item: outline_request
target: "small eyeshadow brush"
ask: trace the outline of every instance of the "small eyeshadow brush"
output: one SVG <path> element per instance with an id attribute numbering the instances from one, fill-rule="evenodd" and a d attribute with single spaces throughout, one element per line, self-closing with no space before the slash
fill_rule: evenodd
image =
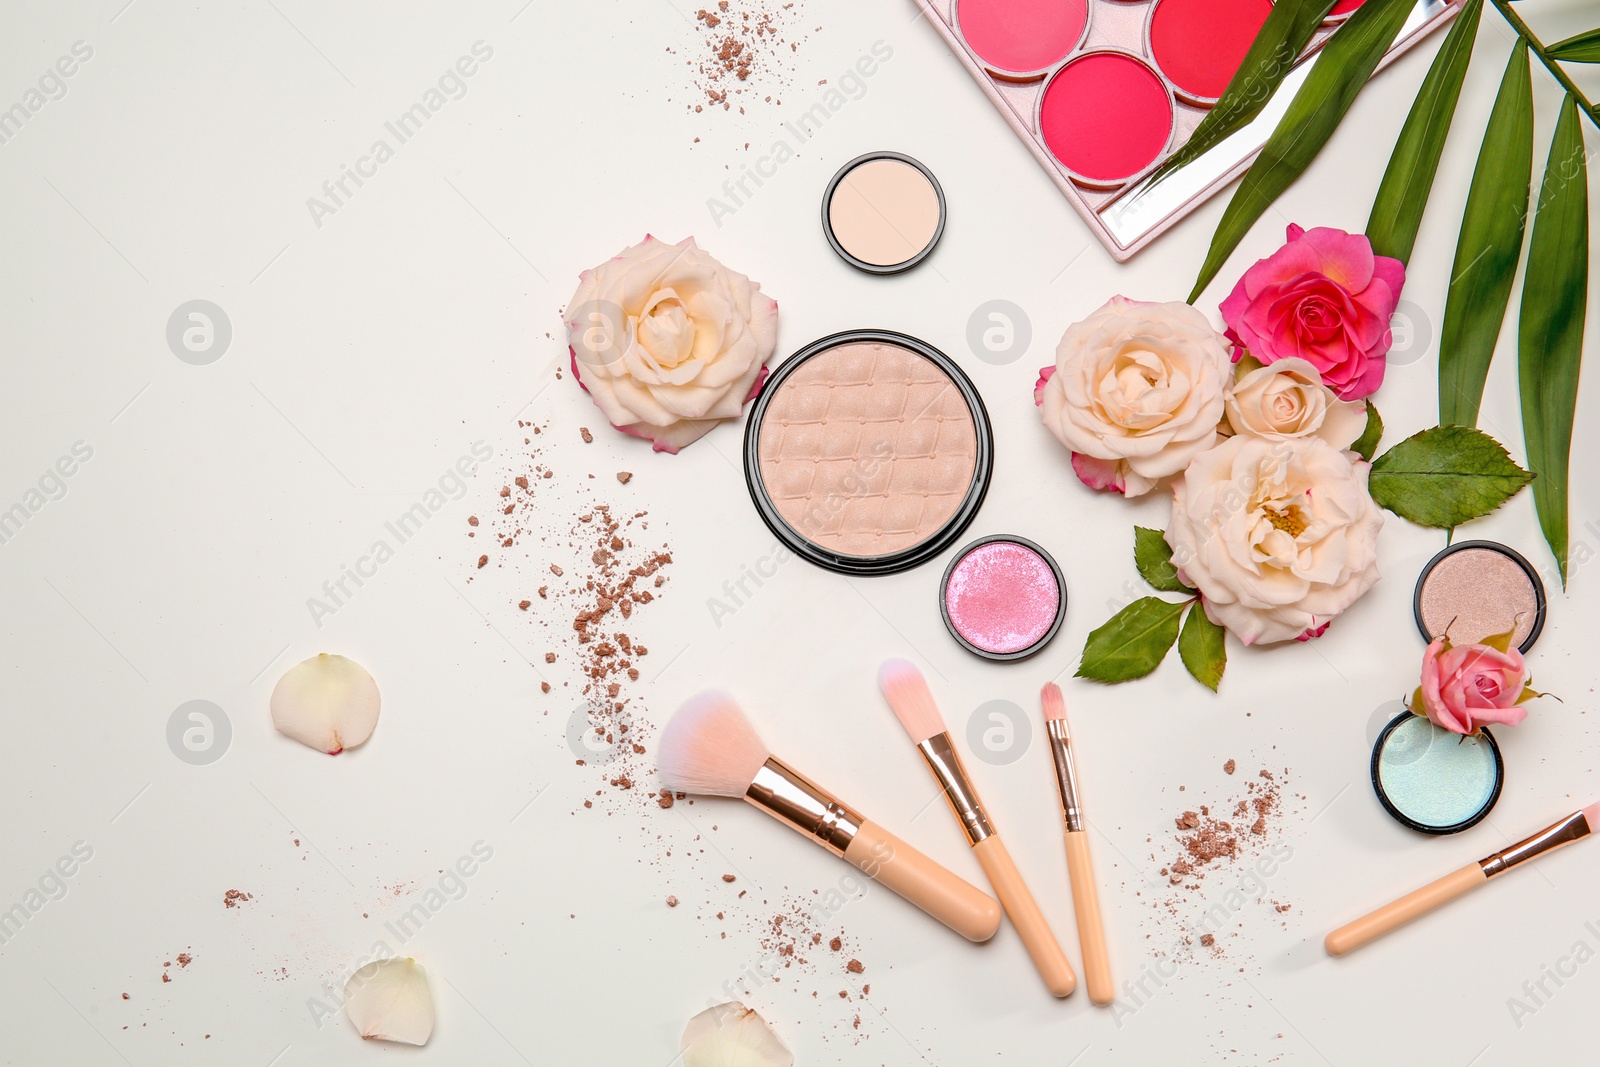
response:
<path id="1" fill-rule="evenodd" d="M 1073 760 L 1063 695 L 1058 685 L 1052 681 L 1043 687 L 1041 694 L 1048 741 L 1053 761 L 1066 829 L 1064 839 L 1073 900 L 1087 989 L 1090 1000 L 1097 1005 L 1108 1005 L 1115 998 L 1109 956 L 1090 853 L 1088 835 L 1083 820 L 1075 766 Z"/>
<path id="2" fill-rule="evenodd" d="M 961 762 L 924 678 L 911 663 L 901 660 L 889 660 L 880 667 L 879 682 L 885 697 L 941 787 L 1000 901 L 1050 992 L 1059 998 L 1070 995 L 1076 987 L 1076 977 L 1046 919 L 993 826 Z"/>

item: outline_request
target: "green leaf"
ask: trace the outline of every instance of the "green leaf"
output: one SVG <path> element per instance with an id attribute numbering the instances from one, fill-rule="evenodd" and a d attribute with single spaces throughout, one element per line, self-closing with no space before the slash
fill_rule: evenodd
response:
<path id="1" fill-rule="evenodd" d="M 1455 256 L 1440 337 L 1439 396 L 1441 423 L 1475 426 L 1485 381 L 1504 318 L 1522 247 L 1530 190 L 1533 142 L 1533 111 L 1528 47 L 1519 40 L 1507 65 L 1485 133 L 1468 196 Z"/>
<path id="2" fill-rule="evenodd" d="M 1272 9 L 1221 97 L 1205 116 L 1185 143 L 1153 173 L 1151 183 L 1157 182 L 1197 158 L 1254 119 L 1260 113 L 1294 65 L 1337 0 L 1280 0 Z"/>
<path id="3" fill-rule="evenodd" d="M 1562 61 L 1588 63 L 1600 63 L 1600 27 L 1563 40 L 1547 47 L 1546 52 L 1551 58 Z"/>
<path id="4" fill-rule="evenodd" d="M 1413 10 L 1415 0 L 1367 0 L 1328 40 L 1293 100 L 1228 204 L 1188 302 L 1194 303 L 1244 236 L 1265 211 L 1309 165 L 1333 133 Z"/>
<path id="5" fill-rule="evenodd" d="M 1440 48 L 1405 121 L 1374 202 L 1366 232 L 1375 253 L 1406 261 L 1410 258 L 1457 105 L 1480 22 L 1483 0 L 1467 0 Z"/>
<path id="6" fill-rule="evenodd" d="M 1530 467 L 1538 476 L 1533 492 L 1543 533 L 1554 554 L 1565 586 L 1567 561 L 1569 462 L 1583 341 L 1589 252 L 1586 157 L 1578 103 L 1569 93 L 1563 103 L 1546 166 L 1530 246 L 1520 314 L 1518 364 L 1525 446 Z"/>
<path id="7" fill-rule="evenodd" d="M 1369 397 L 1366 402 L 1367 412 L 1367 423 L 1361 436 L 1350 447 L 1365 460 L 1371 462 L 1381 439 L 1384 427 L 1381 416 Z"/>
<path id="8" fill-rule="evenodd" d="M 1214 692 L 1217 690 L 1226 667 L 1225 630 L 1209 619 L 1198 600 L 1189 611 L 1180 635 L 1178 645 L 1181 659 L 1191 675 Z"/>
<path id="9" fill-rule="evenodd" d="M 1162 660 L 1178 636 L 1179 621 L 1186 604 L 1168 602 L 1156 597 L 1145 597 L 1133 602 L 1090 633 L 1076 675 L 1100 682 L 1113 683 L 1139 678 L 1151 672 Z"/>
<path id="10" fill-rule="evenodd" d="M 1450 528 L 1492 512 L 1534 478 L 1516 464 L 1498 441 L 1473 428 L 1443 424 L 1409 437 L 1373 461 L 1368 487 L 1376 503 L 1415 523 L 1436 528 Z"/>
<path id="11" fill-rule="evenodd" d="M 1156 589 L 1161 591 L 1193 594 L 1194 590 L 1186 586 L 1178 579 L 1176 570 L 1171 561 L 1172 549 L 1165 539 L 1163 531 L 1136 526 L 1134 555 L 1137 568 L 1146 582 Z"/>

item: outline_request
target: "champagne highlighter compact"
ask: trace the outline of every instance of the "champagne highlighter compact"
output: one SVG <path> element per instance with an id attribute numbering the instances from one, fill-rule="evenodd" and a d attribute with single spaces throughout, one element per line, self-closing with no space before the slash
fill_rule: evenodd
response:
<path id="1" fill-rule="evenodd" d="M 824 568 L 848 574 L 873 575 L 899 572 L 926 562 L 947 548 L 972 521 L 987 492 L 994 460 L 989 418 L 975 387 L 953 361 L 924 341 L 888 330 L 856 330 L 823 337 L 802 349 L 774 371 L 753 406 L 745 434 L 744 467 L 751 498 L 765 523 L 794 553 Z"/>

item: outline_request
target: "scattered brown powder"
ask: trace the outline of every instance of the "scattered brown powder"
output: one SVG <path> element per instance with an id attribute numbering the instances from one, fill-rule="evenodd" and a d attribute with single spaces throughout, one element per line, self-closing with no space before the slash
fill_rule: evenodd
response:
<path id="1" fill-rule="evenodd" d="M 224 893 L 223 898 L 224 906 L 229 909 L 236 908 L 252 899 L 252 895 L 246 892 L 236 889 L 229 889 Z"/>
<path id="2" fill-rule="evenodd" d="M 693 24 L 700 42 L 697 57 L 688 59 L 696 92 L 687 109 L 700 113 L 710 106 L 745 113 L 744 102 L 760 97 L 766 103 L 782 103 L 774 98 L 792 83 L 800 40 L 789 27 L 795 13 L 795 3 L 772 0 L 719 0 L 714 10 L 702 8 L 695 13 Z"/>

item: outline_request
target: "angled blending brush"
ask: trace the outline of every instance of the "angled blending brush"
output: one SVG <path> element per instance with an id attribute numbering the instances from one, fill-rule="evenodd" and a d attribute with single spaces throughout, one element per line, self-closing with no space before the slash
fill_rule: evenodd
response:
<path id="1" fill-rule="evenodd" d="M 1041 694 L 1047 735 L 1053 760 L 1066 829 L 1064 838 L 1075 914 L 1088 993 L 1091 1001 L 1098 1005 L 1110 1004 L 1114 998 L 1108 951 L 1089 849 L 1088 835 L 1085 829 L 1062 692 L 1055 682 L 1043 686 Z"/>
<path id="2" fill-rule="evenodd" d="M 658 741 L 658 765 L 663 786 L 674 791 L 743 799 L 809 837 L 971 941 L 986 941 L 997 931 L 1002 913 L 995 900 L 871 821 L 771 754 L 730 695 L 707 691 L 692 698 L 671 718 Z"/>
<path id="3" fill-rule="evenodd" d="M 1593 803 L 1529 837 L 1481 860 L 1470 863 L 1335 930 L 1325 938 L 1325 949 L 1331 956 L 1342 956 L 1484 884 L 1490 879 L 1542 854 L 1600 831 L 1600 803 Z"/>
<path id="4" fill-rule="evenodd" d="M 988 817 L 964 768 L 924 679 L 912 664 L 903 660 L 889 660 L 880 667 L 879 682 L 886 699 L 943 790 L 989 880 L 1051 994 L 1060 997 L 1070 996 L 1076 986 L 1076 977 L 1045 918 Z"/>

